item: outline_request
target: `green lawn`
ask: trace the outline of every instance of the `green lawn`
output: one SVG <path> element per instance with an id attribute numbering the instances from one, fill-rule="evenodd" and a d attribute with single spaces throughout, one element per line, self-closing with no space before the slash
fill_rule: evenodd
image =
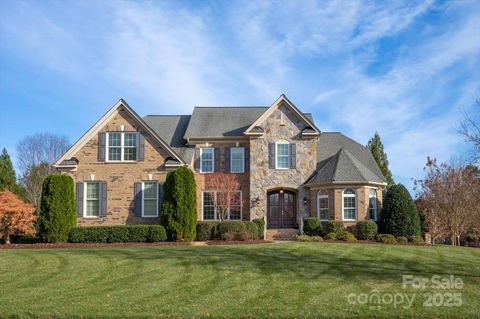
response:
<path id="1" fill-rule="evenodd" d="M 471 248 L 433 247 L 319 243 L 283 243 L 276 244 L 195 247 L 185 246 L 130 247 L 27 250 L 0 250 L 0 317 L 239 317 L 318 317 L 322 316 L 411 317 L 478 317 L 480 309 L 480 250 Z M 464 289 L 446 290 L 402 288 L 403 274 L 425 277 L 455 275 L 464 281 Z M 444 293 L 461 293 L 462 306 L 424 306 L 424 293 L 436 293 L 446 299 Z M 348 294 L 369 293 L 376 288 L 387 304 L 349 304 Z M 416 295 L 411 308 L 405 309 L 400 305 L 388 304 L 387 294 L 399 294 Z"/>

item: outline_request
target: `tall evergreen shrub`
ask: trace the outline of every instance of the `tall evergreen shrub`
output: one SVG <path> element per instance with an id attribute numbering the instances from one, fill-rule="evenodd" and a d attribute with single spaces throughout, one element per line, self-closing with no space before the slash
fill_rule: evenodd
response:
<path id="1" fill-rule="evenodd" d="M 186 167 L 181 167 L 168 173 L 164 186 L 164 200 L 162 206 L 161 223 L 165 228 L 170 240 L 181 241 L 191 241 L 195 239 L 196 235 L 197 213 L 196 186 L 193 172 Z"/>
<path id="2" fill-rule="evenodd" d="M 399 184 L 390 186 L 383 201 L 383 207 L 380 215 L 379 224 L 380 232 L 384 234 L 391 234 L 397 237 L 401 236 L 408 237 L 420 235 L 420 217 L 413 200 L 407 189 L 401 184 Z"/>
<path id="3" fill-rule="evenodd" d="M 62 174 L 51 174 L 46 177 L 43 183 L 41 203 L 40 204 L 39 229 L 39 234 L 42 240 L 46 242 L 63 242 L 67 241 L 70 229 L 76 226 L 75 200 L 74 189 L 74 182 L 70 176 Z"/>

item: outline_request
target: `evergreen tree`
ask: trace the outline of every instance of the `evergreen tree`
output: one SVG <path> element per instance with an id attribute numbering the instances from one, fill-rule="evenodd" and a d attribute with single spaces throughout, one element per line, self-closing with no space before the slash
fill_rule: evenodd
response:
<path id="1" fill-rule="evenodd" d="M 402 236 L 408 237 L 416 235 L 420 235 L 421 232 L 420 217 L 415 204 L 408 190 L 401 184 L 397 184 L 388 188 L 384 199 L 379 221 L 380 232 L 386 234 L 391 234 L 397 237 Z"/>
<path id="2" fill-rule="evenodd" d="M 367 146 L 370 150 L 371 153 L 387 182 L 389 186 L 394 184 L 394 182 L 391 171 L 389 170 L 388 163 L 387 155 L 384 150 L 384 147 L 378 132 L 375 132 L 374 136 L 368 142 Z"/>
<path id="3" fill-rule="evenodd" d="M 18 195 L 20 193 L 20 189 L 17 183 L 15 171 L 12 162 L 8 153 L 6 149 L 4 148 L 0 157 L 0 191 L 7 189 L 14 193 Z"/>
<path id="4" fill-rule="evenodd" d="M 183 241 L 191 241 L 195 239 L 196 235 L 197 213 L 196 186 L 193 173 L 188 167 L 181 167 L 176 170 L 168 173 L 163 189 L 164 193 L 163 200 L 161 218 L 161 223 L 165 228 L 170 240 Z"/>
<path id="5" fill-rule="evenodd" d="M 76 225 L 75 197 L 74 190 L 74 182 L 70 176 L 62 174 L 51 174 L 46 177 L 43 184 L 39 222 L 39 234 L 43 241 L 50 242 L 62 242 L 67 241 L 69 231 Z"/>

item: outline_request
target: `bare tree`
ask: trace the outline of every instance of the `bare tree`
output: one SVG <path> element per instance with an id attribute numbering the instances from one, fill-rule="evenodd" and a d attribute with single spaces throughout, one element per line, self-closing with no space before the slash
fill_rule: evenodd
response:
<path id="1" fill-rule="evenodd" d="M 418 197 L 421 208 L 430 231 L 436 233 L 432 235 L 438 236 L 444 229 L 450 236 L 452 241 L 452 245 L 460 245 L 460 237 L 475 226 L 479 222 L 480 210 L 480 179 L 472 170 L 465 166 L 458 164 L 448 164 L 444 163 L 437 165 L 436 160 L 429 160 L 426 167 L 427 175 L 423 181 L 417 181 L 419 186 Z"/>
<path id="2" fill-rule="evenodd" d="M 475 105 L 478 108 L 472 112 L 474 113 L 471 115 L 466 112 L 464 114 L 462 122 L 460 124 L 459 133 L 465 138 L 466 142 L 472 145 L 473 157 L 473 161 L 480 161 L 480 99 L 477 99 Z"/>
<path id="3" fill-rule="evenodd" d="M 214 205 L 217 212 L 218 218 L 222 221 L 226 220 L 228 215 L 229 210 L 231 205 L 236 204 L 243 205 L 239 198 L 240 184 L 235 175 L 230 173 L 214 173 L 209 175 L 206 182 L 208 190 L 215 191 L 216 193 L 216 200 L 214 200 Z"/>
<path id="4" fill-rule="evenodd" d="M 25 187 L 26 199 L 36 207 L 38 213 L 42 190 L 42 185 L 45 177 L 49 174 L 55 171 L 51 165 L 67 151 L 69 147 L 69 143 L 66 137 L 49 133 L 38 133 L 34 135 L 24 137 L 17 145 L 17 149 L 18 165 L 20 169 L 20 182 Z"/>

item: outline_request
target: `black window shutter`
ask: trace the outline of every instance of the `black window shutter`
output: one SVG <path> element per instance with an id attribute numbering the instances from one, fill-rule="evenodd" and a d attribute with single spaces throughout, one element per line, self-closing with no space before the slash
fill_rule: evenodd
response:
<path id="1" fill-rule="evenodd" d="M 140 182 L 135 182 L 134 185 L 134 216 L 139 217 L 143 216 L 142 215 L 142 183 Z"/>
<path id="2" fill-rule="evenodd" d="M 225 155 L 225 172 L 230 172 L 230 164 L 231 152 L 231 148 L 227 147 L 224 149 Z"/>
<path id="3" fill-rule="evenodd" d="M 269 143 L 269 168 L 271 169 L 275 169 L 275 143 Z"/>
<path id="4" fill-rule="evenodd" d="M 159 181 L 158 183 L 158 215 L 160 216 L 162 208 L 163 200 L 163 183 L 162 185 Z"/>
<path id="5" fill-rule="evenodd" d="M 139 133 L 138 132 L 139 136 L 139 142 L 137 147 L 138 161 L 144 161 L 144 150 L 145 140 L 143 134 Z"/>
<path id="6" fill-rule="evenodd" d="M 100 132 L 98 135 L 98 160 L 99 162 L 103 162 L 105 161 L 106 143 L 106 133 L 104 132 Z"/>
<path id="7" fill-rule="evenodd" d="M 290 168 L 296 168 L 296 144 L 292 143 L 290 145 Z"/>
<path id="8" fill-rule="evenodd" d="M 194 168 L 195 172 L 199 172 L 200 168 L 200 150 L 199 148 L 195 148 L 194 161 Z"/>
<path id="9" fill-rule="evenodd" d="M 82 182 L 77 182 L 76 185 L 76 209 L 77 217 L 83 217 L 83 212 L 84 192 L 84 183 Z"/>
<path id="10" fill-rule="evenodd" d="M 219 172 L 221 171 L 220 166 L 220 148 L 215 148 L 214 151 L 214 170 L 215 172 Z"/>
<path id="11" fill-rule="evenodd" d="M 245 162 L 244 164 L 245 168 L 245 172 L 249 172 L 250 170 L 250 149 L 251 148 L 247 147 L 244 149 L 245 155 Z"/>
<path id="12" fill-rule="evenodd" d="M 103 217 L 107 216 L 107 183 L 105 182 L 100 182 L 99 184 L 99 188 L 100 208 L 100 216 Z"/>

